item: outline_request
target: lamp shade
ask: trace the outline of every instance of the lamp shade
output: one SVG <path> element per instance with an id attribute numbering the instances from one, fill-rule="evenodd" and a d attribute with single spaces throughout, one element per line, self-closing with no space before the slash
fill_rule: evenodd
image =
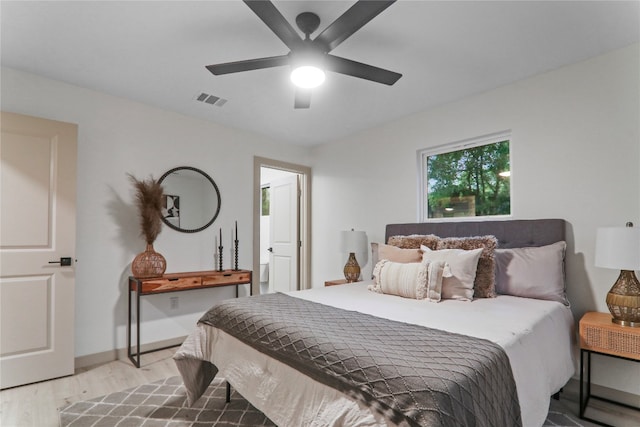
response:
<path id="1" fill-rule="evenodd" d="M 596 242 L 596 246 L 595 265 L 599 267 L 623 270 L 640 270 L 640 227 L 606 227 L 597 229 Z"/>
<path id="2" fill-rule="evenodd" d="M 367 253 L 367 237 L 365 231 L 357 231 L 351 230 L 349 231 L 342 231 L 340 239 L 340 248 L 341 252 L 346 253 Z"/>

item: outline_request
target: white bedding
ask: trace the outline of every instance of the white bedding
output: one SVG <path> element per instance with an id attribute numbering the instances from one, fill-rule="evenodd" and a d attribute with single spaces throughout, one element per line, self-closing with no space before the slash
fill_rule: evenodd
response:
<path id="1" fill-rule="evenodd" d="M 494 342 L 503 347 L 510 360 L 518 394 L 524 427 L 541 426 L 547 415 L 550 396 L 561 389 L 576 371 L 572 351 L 574 322 L 570 310 L 561 303 L 507 296 L 469 301 L 444 300 L 440 304 L 374 293 L 366 289 L 371 282 L 360 283 L 343 285 L 289 293 L 289 295 L 324 304 L 395 320 L 483 338 Z M 221 331 L 206 325 L 199 325 L 197 330 L 191 334 L 176 354 L 175 359 L 190 359 L 197 358 L 210 361 L 220 369 L 220 376 L 227 378 L 234 388 L 281 427 L 299 425 L 336 426 L 378 426 L 387 425 L 383 419 L 336 390 L 312 380 L 288 366 L 270 358 Z"/>

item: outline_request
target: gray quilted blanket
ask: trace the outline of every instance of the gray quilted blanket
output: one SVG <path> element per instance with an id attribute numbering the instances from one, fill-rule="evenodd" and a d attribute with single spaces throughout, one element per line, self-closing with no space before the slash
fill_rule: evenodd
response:
<path id="1" fill-rule="evenodd" d="M 416 426 L 472 426 L 513 427 L 521 425 L 520 408 L 508 358 L 502 348 L 490 341 L 394 321 L 332 307 L 281 294 L 270 294 L 223 301 L 210 309 L 199 321 L 223 330 L 250 346 L 300 371 L 306 375 L 346 394 L 377 411 L 396 424 Z"/>

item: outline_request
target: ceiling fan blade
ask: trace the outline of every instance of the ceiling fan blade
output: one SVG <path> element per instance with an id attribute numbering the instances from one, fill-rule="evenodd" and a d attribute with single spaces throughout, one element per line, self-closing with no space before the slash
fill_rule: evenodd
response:
<path id="1" fill-rule="evenodd" d="M 328 53 L 392 4 L 397 0 L 359 0 L 342 15 L 331 24 L 314 39 L 313 43 L 322 47 Z"/>
<path id="2" fill-rule="evenodd" d="M 325 62 L 326 69 L 339 73 L 372 81 L 388 85 L 392 85 L 403 76 L 402 74 L 394 72 L 377 67 L 343 58 L 332 55 L 326 55 Z"/>
<path id="3" fill-rule="evenodd" d="M 294 107 L 296 109 L 306 109 L 310 107 L 311 95 L 311 89 L 296 88 Z"/>
<path id="4" fill-rule="evenodd" d="M 288 22 L 273 4 L 270 0 L 243 0 L 246 5 L 275 33 L 277 37 L 281 39 L 289 49 L 294 50 L 302 46 L 303 44 L 301 37 L 297 32 Z"/>
<path id="5" fill-rule="evenodd" d="M 289 63 L 289 56 L 286 55 L 277 56 L 238 61 L 226 63 L 205 66 L 209 71 L 215 75 L 219 75 L 266 68 L 288 65 Z"/>

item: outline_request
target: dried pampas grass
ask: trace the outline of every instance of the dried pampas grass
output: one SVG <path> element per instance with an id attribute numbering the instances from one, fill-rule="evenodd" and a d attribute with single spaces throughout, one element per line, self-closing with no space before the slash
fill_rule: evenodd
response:
<path id="1" fill-rule="evenodd" d="M 160 233 L 162 228 L 162 224 L 163 188 L 153 177 L 141 181 L 137 179 L 132 175 L 128 174 L 129 178 L 133 184 L 136 191 L 136 204 L 139 210 L 140 217 L 141 233 L 147 244 L 152 244 Z"/>

